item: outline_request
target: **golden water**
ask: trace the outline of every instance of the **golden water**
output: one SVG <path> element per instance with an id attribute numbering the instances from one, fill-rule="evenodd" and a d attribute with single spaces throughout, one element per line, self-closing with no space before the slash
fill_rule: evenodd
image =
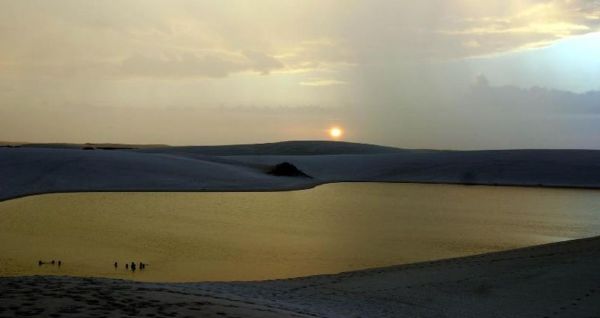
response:
<path id="1" fill-rule="evenodd" d="M 22 198 L 0 203 L 0 276 L 46 274 L 113 277 L 149 281 L 249 280 L 289 277 L 345 271 L 488 252 L 600 234 L 600 196 L 598 191 L 580 190 L 404 184 L 349 183 L 324 185 L 310 190 L 282 192 L 236 193 L 92 193 L 52 194 Z M 133 273 L 124 269 L 124 262 L 141 261 L 149 264 L 145 270 Z M 62 260 L 63 266 L 37 265 L 37 260 Z M 119 269 L 112 268 L 115 261 L 119 261 Z"/>

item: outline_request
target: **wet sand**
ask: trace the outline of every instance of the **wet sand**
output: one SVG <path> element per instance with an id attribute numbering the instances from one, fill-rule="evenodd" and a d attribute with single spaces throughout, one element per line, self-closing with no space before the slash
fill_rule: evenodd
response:
<path id="1" fill-rule="evenodd" d="M 0 278 L 0 317 L 34 316 L 53 317 L 125 317 L 129 316 L 146 317 L 566 317 L 600 317 L 600 238 L 596 237 L 503 252 L 468 257 L 343 273 L 282 280 L 230 283 L 144 283 L 113 279 L 46 276 Z"/>

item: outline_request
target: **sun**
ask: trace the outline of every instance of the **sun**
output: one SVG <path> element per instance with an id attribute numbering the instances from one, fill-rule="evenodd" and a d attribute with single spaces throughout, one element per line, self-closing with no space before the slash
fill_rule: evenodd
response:
<path id="1" fill-rule="evenodd" d="M 329 129 L 329 135 L 334 139 L 338 139 L 343 135 L 343 131 L 341 128 L 337 127 L 333 127 Z"/>

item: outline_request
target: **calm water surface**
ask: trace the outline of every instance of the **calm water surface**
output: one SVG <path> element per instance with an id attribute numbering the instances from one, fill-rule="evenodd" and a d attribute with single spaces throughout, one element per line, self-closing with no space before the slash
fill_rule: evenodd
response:
<path id="1" fill-rule="evenodd" d="M 43 274 L 99 276 L 156 281 L 253 280 L 329 273 L 474 254 L 584 237 L 600 235 L 600 191 L 578 190 L 406 184 L 352 183 L 326 185 L 304 191 L 245 193 L 97 193 L 53 194 L 29 197 L 0 203 L 0 276 Z M 129 273 L 122 267 L 125 261 L 141 261 L 151 264 L 142 272 Z M 38 260 L 62 259 L 63 267 L 37 265 Z M 120 269 L 113 269 L 113 261 L 119 261 Z"/>

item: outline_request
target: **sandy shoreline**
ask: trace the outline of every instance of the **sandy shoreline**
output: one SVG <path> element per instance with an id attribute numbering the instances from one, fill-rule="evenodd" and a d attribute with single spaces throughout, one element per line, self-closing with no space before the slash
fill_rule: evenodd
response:
<path id="1" fill-rule="evenodd" d="M 69 317 L 82 316 L 213 317 L 599 317 L 600 310 L 600 236 L 515 250 L 468 257 L 343 273 L 273 281 L 171 284 L 143 283 L 109 279 L 40 276 L 0 278 L 0 317 L 30 316 Z"/>

